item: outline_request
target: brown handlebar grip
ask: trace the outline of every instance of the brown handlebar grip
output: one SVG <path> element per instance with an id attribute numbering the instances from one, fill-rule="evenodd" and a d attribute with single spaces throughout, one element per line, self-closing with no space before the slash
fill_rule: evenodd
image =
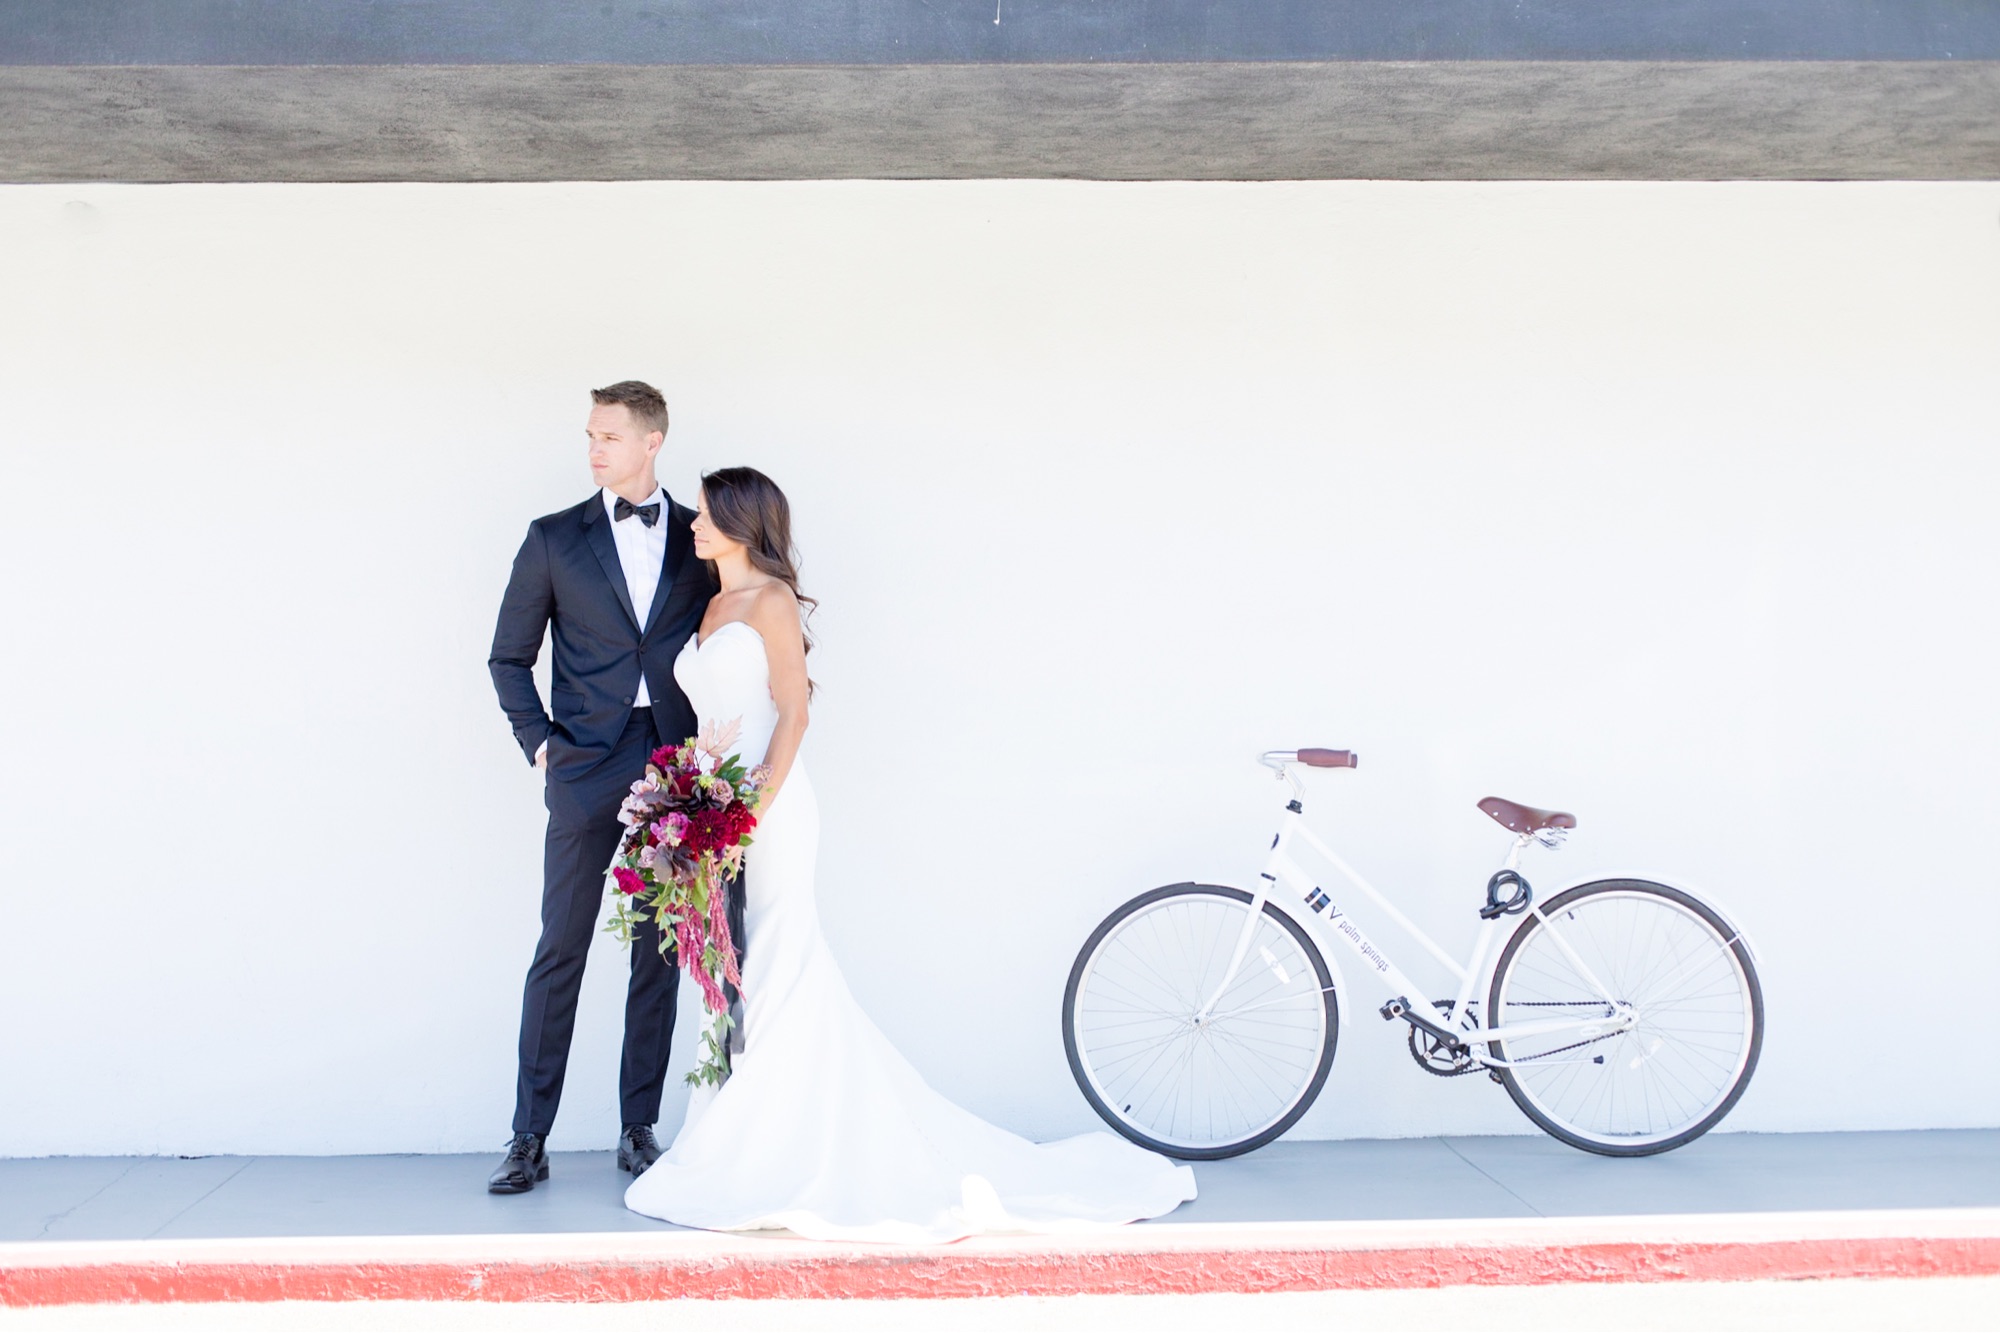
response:
<path id="1" fill-rule="evenodd" d="M 1358 757 L 1354 752 L 1346 750 L 1337 750 L 1315 747 L 1300 748 L 1296 753 L 1300 762 L 1310 766 L 1322 768 L 1358 768 Z"/>

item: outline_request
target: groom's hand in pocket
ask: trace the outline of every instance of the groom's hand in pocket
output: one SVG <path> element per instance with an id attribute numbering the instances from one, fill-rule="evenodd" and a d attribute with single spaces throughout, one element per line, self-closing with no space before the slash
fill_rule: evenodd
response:
<path id="1" fill-rule="evenodd" d="M 534 757 L 534 767 L 538 770 L 547 770 L 547 756 L 548 744 L 546 740 L 538 748 Z"/>

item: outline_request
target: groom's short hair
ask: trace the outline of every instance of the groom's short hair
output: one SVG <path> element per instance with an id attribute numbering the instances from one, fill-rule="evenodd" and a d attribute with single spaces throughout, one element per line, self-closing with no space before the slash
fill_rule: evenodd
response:
<path id="1" fill-rule="evenodd" d="M 642 381 L 628 380 L 590 391 L 593 402 L 600 405 L 623 404 L 647 431 L 657 431 L 664 435 L 668 431 L 669 417 L 666 402 L 659 390 Z"/>

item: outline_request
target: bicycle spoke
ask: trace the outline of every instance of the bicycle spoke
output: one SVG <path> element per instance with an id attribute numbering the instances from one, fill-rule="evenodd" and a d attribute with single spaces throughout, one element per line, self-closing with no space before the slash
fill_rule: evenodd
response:
<path id="1" fill-rule="evenodd" d="M 1237 1142 L 1262 1132 L 1298 1107 L 1319 1074 L 1326 1048 L 1328 999 L 1316 965 L 1285 921 L 1266 911 L 1252 922 L 1241 966 L 1216 995 L 1246 925 L 1247 903 L 1214 890 L 1171 894 L 1137 908 L 1101 941 L 1083 969 L 1067 1020 L 1082 1072 L 1118 1124 L 1131 1126 L 1153 1141 L 1193 1148 Z M 1215 1001 L 1205 1020 L 1199 1011 L 1214 993 Z"/>
<path id="2" fill-rule="evenodd" d="M 1522 936 L 1497 987 L 1492 1024 L 1502 1028 L 1547 1018 L 1567 1007 L 1586 1012 L 1594 992 L 1579 968 L 1587 968 L 1612 990 L 1629 1025 L 1602 1038 L 1579 1039 L 1577 1029 L 1505 1041 L 1513 1086 L 1550 1124 L 1591 1143 L 1634 1144 L 1663 1140 L 1702 1122 L 1740 1086 L 1753 1032 L 1750 983 L 1731 951 L 1734 942 L 1688 907 L 1659 891 L 1589 892 Z M 1577 957 L 1570 959 L 1551 932 L 1560 932 Z M 1547 1065 L 1534 1064 L 1542 1053 L 1552 1057 Z"/>

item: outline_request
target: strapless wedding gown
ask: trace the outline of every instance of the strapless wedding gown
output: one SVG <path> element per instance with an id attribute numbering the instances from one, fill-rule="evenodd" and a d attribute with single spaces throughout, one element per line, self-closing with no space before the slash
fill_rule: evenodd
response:
<path id="1" fill-rule="evenodd" d="M 811 778 L 801 757 L 760 822 L 747 858 L 743 1047 L 719 1092 L 698 1091 L 670 1150 L 626 1190 L 626 1205 L 639 1213 L 689 1226 L 720 1230 L 783 1229 L 808 1237 L 909 1243 L 947 1241 L 982 1232 L 1062 1230 L 1128 1222 L 1167 1213 L 1196 1194 L 1193 1171 L 1103 1131 L 1039 1145 L 989 1124 L 934 1092 L 857 1005 L 821 935 L 814 898 L 819 816 Z M 763 641 L 753 626 L 733 621 L 683 648 L 674 673 L 704 723 L 742 719 L 738 752 L 747 764 L 761 763 L 777 721 Z"/>

